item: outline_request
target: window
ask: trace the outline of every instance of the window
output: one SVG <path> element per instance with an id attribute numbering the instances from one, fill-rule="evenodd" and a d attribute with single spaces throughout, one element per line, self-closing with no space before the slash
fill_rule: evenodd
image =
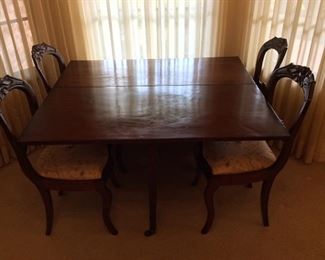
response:
<path id="1" fill-rule="evenodd" d="M 2 63 L 6 72 L 12 74 L 16 72 L 21 71 L 30 67 L 31 62 L 30 57 L 30 50 L 32 46 L 33 42 L 32 34 L 24 2 L 24 0 L 2 0 L 0 6 L 0 28 L 1 26 L 0 35 L 0 54 Z"/>

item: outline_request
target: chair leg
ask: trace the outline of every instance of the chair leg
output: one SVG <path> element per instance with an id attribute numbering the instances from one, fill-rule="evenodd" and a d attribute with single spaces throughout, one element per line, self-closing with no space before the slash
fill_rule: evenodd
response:
<path id="1" fill-rule="evenodd" d="M 118 234 L 118 232 L 112 223 L 110 217 L 110 211 L 112 199 L 112 195 L 110 190 L 108 189 L 104 183 L 97 188 L 97 192 L 101 195 L 103 205 L 102 214 L 103 220 L 107 228 L 111 234 L 116 235 Z"/>
<path id="2" fill-rule="evenodd" d="M 117 168 L 123 173 L 127 173 L 127 170 L 123 159 L 121 147 L 120 145 L 117 145 L 115 149 L 115 154 L 116 158 Z"/>
<path id="3" fill-rule="evenodd" d="M 200 145 L 196 145 L 195 149 L 194 150 L 194 157 L 196 164 L 196 174 L 193 181 L 192 182 L 192 186 L 196 186 L 198 183 L 202 174 L 200 162 Z"/>
<path id="4" fill-rule="evenodd" d="M 45 207 L 46 217 L 46 235 L 50 235 L 52 230 L 53 222 L 53 207 L 51 195 L 50 191 L 40 187 L 37 187 L 40 193 Z"/>
<path id="5" fill-rule="evenodd" d="M 109 179 L 115 187 L 119 188 L 120 187 L 119 183 L 116 178 L 115 171 L 116 173 L 115 164 L 116 160 L 115 150 L 112 154 L 112 151 L 111 146 L 108 146 L 108 150 L 110 158 L 109 159 L 106 163 L 106 164 L 103 170 L 103 177 L 106 182 Z"/>
<path id="6" fill-rule="evenodd" d="M 110 179 L 112 184 L 113 184 L 114 187 L 119 188 L 120 188 L 120 185 L 116 177 L 115 172 L 114 170 L 113 170 L 110 175 Z"/>
<path id="7" fill-rule="evenodd" d="M 274 179 L 272 179 L 270 180 L 264 181 L 262 185 L 261 196 L 261 208 L 263 221 L 263 225 L 265 226 L 269 226 L 268 209 L 268 204 L 270 192 Z"/>
<path id="8" fill-rule="evenodd" d="M 197 166 L 196 173 L 196 174 L 193 181 L 192 182 L 192 186 L 196 186 L 198 183 L 202 174 L 199 168 Z"/>
<path id="9" fill-rule="evenodd" d="M 207 217 L 206 222 L 204 226 L 201 231 L 202 234 L 207 234 L 211 227 L 213 223 L 215 213 L 214 208 L 214 194 L 217 188 L 217 186 L 213 186 L 208 184 L 205 190 L 204 195 L 205 202 L 207 210 Z"/>

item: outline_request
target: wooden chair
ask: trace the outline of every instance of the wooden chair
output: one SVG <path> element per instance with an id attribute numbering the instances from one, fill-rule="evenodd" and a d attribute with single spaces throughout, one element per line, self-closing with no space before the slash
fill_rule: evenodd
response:
<path id="1" fill-rule="evenodd" d="M 47 55 L 53 55 L 56 59 L 58 63 L 61 74 L 65 70 L 66 66 L 63 57 L 59 51 L 55 48 L 43 42 L 44 43 L 37 44 L 32 47 L 32 51 L 31 52 L 33 61 L 36 68 L 48 93 L 50 92 L 52 88 L 49 83 L 45 75 L 45 73 L 43 69 L 43 58 Z M 123 172 L 127 172 L 124 161 L 123 162 L 121 147 L 117 145 L 116 145 L 115 149 L 114 156 L 116 163 L 118 169 Z M 118 187 L 119 185 L 116 179 L 112 178 L 114 185 Z M 62 192 L 59 193 L 62 194 Z"/>
<path id="2" fill-rule="evenodd" d="M 26 176 L 36 187 L 40 193 L 45 206 L 46 218 L 46 236 L 51 234 L 53 219 L 53 208 L 50 190 L 74 191 L 93 190 L 97 192 L 101 195 L 103 204 L 103 220 L 108 230 L 114 235 L 118 233 L 110 219 L 110 209 L 112 197 L 110 190 L 107 188 L 106 183 L 113 168 L 110 158 L 110 151 L 108 151 L 107 146 L 93 145 L 55 145 L 45 146 L 41 152 L 36 163 L 31 163 L 26 153 L 27 149 L 26 145 L 19 143 L 17 137 L 12 131 L 12 129 L 1 110 L 0 111 L 0 123 L 16 155 L 20 166 L 23 172 Z M 14 90 L 22 92 L 26 96 L 32 115 L 36 112 L 38 106 L 36 98 L 32 88 L 24 81 L 7 75 L 0 79 L 0 101 L 2 102 L 9 93 Z"/>
<path id="3" fill-rule="evenodd" d="M 273 70 L 274 72 L 274 70 L 279 68 L 283 60 L 286 53 L 288 47 L 287 40 L 284 38 L 280 38 L 274 37 L 268 41 L 263 44 L 258 53 L 257 59 L 256 61 L 255 70 L 253 78 L 256 84 L 262 92 L 265 97 L 267 94 L 267 88 L 264 82 L 262 82 L 260 78 L 262 69 L 263 62 L 265 55 L 269 50 L 273 49 L 277 51 L 278 53 L 278 57 L 277 62 Z M 195 174 L 194 180 L 192 182 L 192 186 L 196 186 L 201 176 L 199 169 Z M 252 188 L 252 184 L 250 183 L 246 185 L 248 188 Z"/>
<path id="4" fill-rule="evenodd" d="M 273 153 L 266 141 L 251 141 L 229 142 L 213 142 L 202 144 L 196 157 L 199 167 L 207 178 L 207 185 L 205 189 L 204 196 L 207 209 L 207 217 L 206 222 L 201 232 L 202 234 L 206 234 L 209 230 L 214 220 L 214 194 L 218 187 L 225 185 L 243 185 L 254 182 L 262 181 L 261 202 L 261 208 L 264 226 L 269 226 L 268 211 L 268 203 L 270 191 L 273 183 L 277 175 L 287 162 L 295 137 L 307 111 L 312 98 L 315 83 L 313 74 L 309 68 L 292 64 L 286 66 L 278 69 L 273 72 L 268 83 L 269 94 L 267 98 L 268 103 L 271 107 L 274 91 L 278 81 L 283 78 L 288 78 L 298 83 L 304 95 L 304 101 L 293 124 L 288 129 L 290 134 L 289 138 L 283 141 L 283 145 L 277 158 Z"/>
<path id="5" fill-rule="evenodd" d="M 284 38 L 280 38 L 274 37 L 268 41 L 263 44 L 258 53 L 257 59 L 256 61 L 255 70 L 253 78 L 255 82 L 260 89 L 263 93 L 265 96 L 267 91 L 266 87 L 266 83 L 262 82 L 260 78 L 262 69 L 263 62 L 265 55 L 268 51 L 272 49 L 276 50 L 278 54 L 278 58 L 275 66 L 273 70 L 274 72 L 274 70 L 279 68 L 283 60 L 286 53 L 288 47 L 287 40 Z"/>
<path id="6" fill-rule="evenodd" d="M 43 42 L 44 43 L 34 45 L 31 52 L 32 58 L 35 66 L 42 80 L 42 81 L 45 86 L 47 93 L 49 93 L 52 87 L 50 85 L 45 75 L 45 71 L 43 69 L 43 59 L 46 55 L 50 55 L 54 56 L 58 63 L 60 72 L 61 73 L 65 70 L 66 66 L 63 57 L 59 51 L 55 48 Z"/>

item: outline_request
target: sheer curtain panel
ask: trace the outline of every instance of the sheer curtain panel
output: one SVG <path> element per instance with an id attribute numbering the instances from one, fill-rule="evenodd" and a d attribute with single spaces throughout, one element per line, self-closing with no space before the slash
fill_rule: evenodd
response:
<path id="1" fill-rule="evenodd" d="M 179 0 L 175 1 L 167 0 L 132 0 L 128 1 L 122 0 L 79 0 L 77 7 L 79 11 L 83 25 L 82 28 L 83 37 L 86 48 L 87 58 L 92 59 L 128 59 L 151 58 L 180 58 L 195 57 L 216 56 L 222 47 L 221 37 L 216 37 L 223 34 L 225 24 L 224 21 L 224 10 L 226 5 L 226 1 L 205 0 Z"/>

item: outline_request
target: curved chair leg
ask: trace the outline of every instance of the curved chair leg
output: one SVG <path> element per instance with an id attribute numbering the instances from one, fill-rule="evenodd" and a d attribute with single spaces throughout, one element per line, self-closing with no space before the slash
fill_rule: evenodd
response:
<path id="1" fill-rule="evenodd" d="M 195 148 L 194 154 L 194 158 L 196 163 L 196 174 L 193 181 L 192 182 L 192 186 L 196 186 L 198 183 L 202 174 L 201 167 L 200 162 L 201 164 L 200 157 L 200 145 L 197 145 Z"/>
<path id="2" fill-rule="evenodd" d="M 118 234 L 118 232 L 112 223 L 110 217 L 110 211 L 112 199 L 112 195 L 109 189 L 103 183 L 97 190 L 97 192 L 101 195 L 103 204 L 103 213 L 102 211 L 103 220 L 107 228 L 111 234 L 116 235 Z"/>
<path id="3" fill-rule="evenodd" d="M 112 171 L 110 175 L 110 179 L 114 187 L 119 188 L 120 188 L 120 185 L 117 179 L 114 171 Z"/>
<path id="4" fill-rule="evenodd" d="M 201 231 L 202 234 L 207 234 L 210 229 L 213 223 L 215 211 L 214 213 L 214 194 L 217 188 L 217 186 L 214 187 L 208 184 L 205 190 L 204 195 L 205 202 L 207 210 L 207 217 L 206 222 L 204 226 Z"/>
<path id="5" fill-rule="evenodd" d="M 53 207 L 52 200 L 51 196 L 50 191 L 40 187 L 37 187 L 40 193 L 45 207 L 46 217 L 46 235 L 50 235 L 52 230 L 53 222 Z"/>
<path id="6" fill-rule="evenodd" d="M 103 177 L 105 181 L 105 182 L 109 179 L 115 187 L 119 188 L 120 187 L 119 183 L 116 178 L 115 172 L 114 161 L 114 157 L 113 160 L 109 160 L 107 161 L 105 166 L 103 170 Z M 111 148 L 112 147 L 108 146 L 109 156 L 112 156 Z"/>
<path id="7" fill-rule="evenodd" d="M 263 182 L 262 186 L 261 195 L 261 208 L 263 221 L 263 225 L 265 226 L 269 226 L 268 209 L 268 204 L 270 192 L 274 179 L 270 180 L 268 180 Z"/>
<path id="8" fill-rule="evenodd" d="M 199 168 L 197 166 L 196 173 L 196 174 L 193 181 L 192 182 L 192 186 L 196 186 L 198 183 L 202 174 Z"/>
<path id="9" fill-rule="evenodd" d="M 123 158 L 122 153 L 121 146 L 117 145 L 115 149 L 115 153 L 117 166 L 119 170 L 123 173 L 127 173 L 127 171 Z"/>

